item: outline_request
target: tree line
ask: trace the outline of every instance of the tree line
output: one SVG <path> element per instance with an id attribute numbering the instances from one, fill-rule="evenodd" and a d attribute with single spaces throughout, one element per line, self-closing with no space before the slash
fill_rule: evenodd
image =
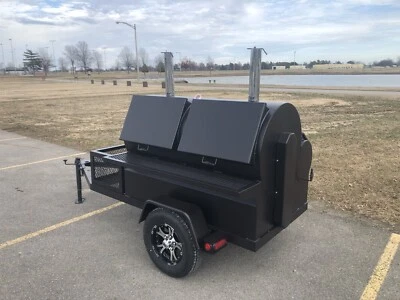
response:
<path id="1" fill-rule="evenodd" d="M 75 45 L 67 45 L 64 49 L 64 57 L 60 58 L 59 63 L 61 71 L 67 71 L 67 65 L 69 64 L 71 72 L 73 73 L 79 70 L 86 72 L 90 72 L 95 71 L 99 72 L 105 70 L 103 57 L 99 51 L 95 50 L 90 51 L 88 44 L 84 41 L 80 41 Z M 139 50 L 137 59 L 130 48 L 126 46 L 122 48 L 114 65 L 110 70 L 119 70 L 123 69 L 129 72 L 138 68 L 139 68 L 141 72 L 146 73 L 150 71 L 149 64 L 149 56 L 144 48 L 140 48 Z"/>
<path id="2" fill-rule="evenodd" d="M 80 71 L 88 72 L 104 70 L 104 62 L 103 57 L 98 50 L 90 50 L 89 45 L 84 41 L 80 41 L 73 45 L 66 45 L 64 49 L 63 54 L 58 60 L 59 71 L 70 71 L 73 73 Z M 156 58 L 156 67 L 149 66 L 149 56 L 146 50 L 142 48 L 139 51 L 137 60 L 129 47 L 125 46 L 122 49 L 114 65 L 110 70 L 121 70 L 123 69 L 129 72 L 137 68 L 136 62 L 138 62 L 140 71 L 144 73 L 154 70 L 164 71 L 163 60 L 162 56 Z M 48 53 L 45 49 L 41 49 L 37 52 L 27 49 L 24 53 L 23 63 L 25 71 L 35 74 L 38 71 L 42 71 L 47 75 L 51 67 L 55 67 L 55 63 Z"/>
<path id="3" fill-rule="evenodd" d="M 194 70 L 198 70 L 200 71 L 213 69 L 214 70 L 249 70 L 250 66 L 248 62 L 244 63 L 238 62 L 232 62 L 225 64 L 212 64 L 208 63 L 206 64 L 202 62 L 198 63 L 188 58 L 183 58 L 182 62 L 180 67 L 177 63 L 175 66 L 175 70 L 181 68 L 186 71 Z M 350 60 L 351 61 L 339 61 L 321 60 L 317 59 L 319 60 L 315 60 L 301 64 L 307 68 L 311 68 L 317 64 L 363 64 L 363 62 Z M 301 65 L 295 62 L 285 61 L 267 62 L 263 61 L 261 64 L 261 69 L 265 70 L 274 68 L 272 66 L 283 66 L 288 69 L 290 66 Z M 387 67 L 400 66 L 400 57 L 397 62 L 391 59 L 385 59 L 378 61 L 373 62 L 370 66 L 375 67 Z"/>
<path id="4" fill-rule="evenodd" d="M 60 57 L 58 62 L 61 71 L 67 71 L 67 63 L 70 62 L 72 72 L 76 72 L 76 66 L 79 65 L 83 70 L 88 71 L 92 63 L 96 64 L 98 68 L 100 68 L 101 60 L 101 55 L 97 50 L 90 51 L 87 43 L 83 41 L 79 41 L 76 45 L 67 45 L 64 50 L 64 57 Z M 50 55 L 49 55 L 47 50 L 42 48 L 38 52 L 34 52 L 28 48 L 23 54 L 23 62 L 25 71 L 34 74 L 38 71 L 43 71 L 46 76 L 50 69 L 50 68 L 55 67 L 55 63 Z"/>
<path id="5" fill-rule="evenodd" d="M 59 71 L 66 71 L 70 70 L 72 74 L 79 70 L 86 72 L 98 71 L 99 72 L 105 70 L 103 57 L 98 50 L 90 50 L 89 45 L 84 41 L 80 41 L 73 45 L 69 45 L 65 46 L 62 57 L 58 59 Z M 107 69 L 111 71 L 119 71 L 123 70 L 129 73 L 138 67 L 141 72 L 146 73 L 150 71 L 164 72 L 165 70 L 163 54 L 157 55 L 152 64 L 147 51 L 140 47 L 137 60 L 130 47 L 125 46 L 121 50 L 114 64 Z M 230 62 L 226 64 L 219 64 L 215 63 L 212 57 L 208 56 L 206 60 L 198 62 L 188 57 L 185 57 L 173 66 L 175 70 L 193 71 L 234 70 L 249 70 L 250 66 L 248 62 L 243 63 L 239 62 Z M 47 75 L 51 67 L 55 67 L 55 64 L 45 49 L 39 49 L 38 53 L 31 50 L 25 50 L 23 60 L 25 70 L 31 73 L 41 70 Z M 261 64 L 261 69 L 271 69 L 275 66 L 284 66 L 287 68 L 294 65 L 300 65 L 295 62 L 285 61 L 269 62 L 263 61 Z M 315 64 L 341 64 L 345 63 L 349 64 L 362 63 L 355 61 L 340 62 L 340 61 L 320 60 L 319 59 L 301 64 L 311 69 Z M 391 59 L 385 59 L 373 62 L 370 66 L 381 67 L 391 67 L 396 65 L 400 66 L 400 56 L 397 62 Z"/>

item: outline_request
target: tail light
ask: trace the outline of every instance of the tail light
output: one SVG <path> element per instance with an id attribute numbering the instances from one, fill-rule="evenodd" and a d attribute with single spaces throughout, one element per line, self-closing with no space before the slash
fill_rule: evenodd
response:
<path id="1" fill-rule="evenodd" d="M 213 243 L 207 242 L 205 242 L 204 246 L 204 250 L 207 252 L 213 253 L 216 252 L 221 249 L 225 246 L 227 245 L 227 240 L 224 238 Z"/>

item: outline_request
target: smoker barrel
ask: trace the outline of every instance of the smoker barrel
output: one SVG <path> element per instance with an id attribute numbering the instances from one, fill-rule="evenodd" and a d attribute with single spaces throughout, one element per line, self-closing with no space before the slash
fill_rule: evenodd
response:
<path id="1" fill-rule="evenodd" d="M 212 100 L 194 99 L 191 103 L 187 98 L 177 97 L 148 96 L 134 95 L 121 134 L 125 147 L 106 149 L 91 152 L 93 189 L 101 192 L 108 191 L 110 195 L 141 208 L 146 200 L 166 196 L 195 204 L 203 211 L 208 226 L 224 232 L 230 241 L 255 251 L 282 229 L 287 226 L 307 209 L 307 193 L 312 154 L 311 144 L 302 132 L 300 118 L 296 109 L 291 103 L 263 102 L 246 102 L 223 100 Z M 125 197 L 118 197 L 119 193 Z"/>

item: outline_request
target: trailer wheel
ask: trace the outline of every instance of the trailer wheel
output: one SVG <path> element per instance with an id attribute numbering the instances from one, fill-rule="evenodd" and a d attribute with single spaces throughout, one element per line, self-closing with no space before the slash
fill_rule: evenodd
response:
<path id="1" fill-rule="evenodd" d="M 199 263 L 199 250 L 195 243 L 194 236 L 187 223 L 180 215 L 173 211 L 162 208 L 155 208 L 147 217 L 144 226 L 144 243 L 151 259 L 160 270 L 170 276 L 175 277 L 183 277 L 195 270 Z"/>

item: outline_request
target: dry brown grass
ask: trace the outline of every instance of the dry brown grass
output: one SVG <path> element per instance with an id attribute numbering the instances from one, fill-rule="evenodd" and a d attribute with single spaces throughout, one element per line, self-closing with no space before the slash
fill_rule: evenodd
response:
<path id="1" fill-rule="evenodd" d="M 274 93 L 262 92 L 260 98 L 268 101 L 283 100 L 294 103 L 300 111 L 304 130 L 312 141 L 314 152 L 313 166 L 317 175 L 310 189 L 310 200 L 322 200 L 333 208 L 349 211 L 382 221 L 395 227 L 396 232 L 400 230 L 400 186 L 399 182 L 400 158 L 400 99 L 371 98 L 352 96 L 331 96 L 310 94 Z M 164 94 L 159 83 L 144 88 L 135 85 L 131 87 L 94 84 L 93 86 L 87 81 L 75 83 L 71 82 L 54 82 L 31 78 L 0 78 L 0 128 L 66 146 L 87 150 L 119 143 L 119 135 L 132 94 Z M 175 92 L 179 95 L 193 96 L 199 93 L 205 98 L 247 99 L 247 90 L 215 89 L 211 86 L 178 85 Z"/>
<path id="2" fill-rule="evenodd" d="M 398 232 L 400 228 L 400 201 L 399 197 L 400 187 L 399 181 L 400 159 L 400 99 L 374 99 L 354 96 L 348 97 L 344 106 L 340 102 L 317 106 L 299 107 L 302 117 L 305 132 L 311 132 L 310 137 L 315 151 L 313 164 L 317 174 L 315 182 L 311 186 L 310 195 L 311 199 L 317 199 L 325 201 L 335 208 L 354 212 L 380 220 L 395 226 Z"/>

